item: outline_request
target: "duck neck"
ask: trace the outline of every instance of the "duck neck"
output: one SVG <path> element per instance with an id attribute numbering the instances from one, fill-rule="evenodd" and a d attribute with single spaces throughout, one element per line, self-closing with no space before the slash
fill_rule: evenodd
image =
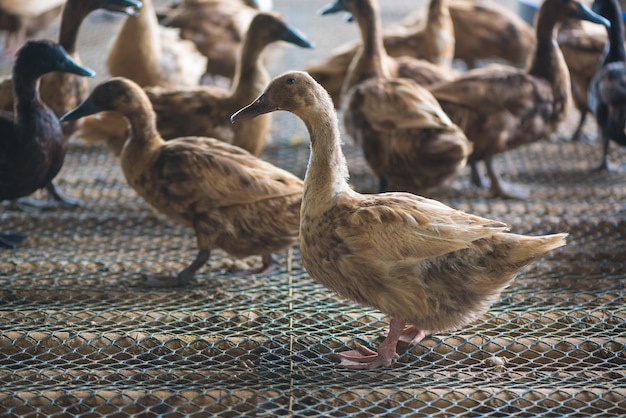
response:
<path id="1" fill-rule="evenodd" d="M 245 102 L 250 101 L 258 96 L 269 82 L 270 76 L 261 61 L 261 55 L 263 51 L 268 44 L 256 38 L 255 34 L 248 32 L 241 48 L 239 59 L 236 65 L 236 69 L 231 90 L 231 95 L 241 99 Z"/>
<path id="2" fill-rule="evenodd" d="M 344 86 L 344 92 L 352 86 L 370 78 L 379 77 L 389 78 L 389 71 L 387 65 L 388 56 L 383 44 L 382 27 L 378 5 L 376 0 L 364 1 L 362 5 L 371 6 L 361 8 L 357 14 L 353 14 L 358 23 L 359 28 L 363 44 L 359 54 L 354 58 L 356 62 Z"/>
<path id="3" fill-rule="evenodd" d="M 429 4 L 426 22 L 426 28 L 434 27 L 439 27 L 445 25 L 450 17 L 447 0 L 431 0 Z"/>
<path id="4" fill-rule="evenodd" d="M 328 98 L 327 111 L 309 113 L 307 119 L 303 119 L 310 135 L 310 142 L 311 150 L 304 183 L 304 199 L 315 202 L 322 202 L 327 201 L 337 194 L 351 190 L 348 183 L 349 174 L 346 160 L 341 148 L 341 142 L 337 116 L 332 101 Z"/>
<path id="5" fill-rule="evenodd" d="M 27 109 L 32 108 L 33 104 L 42 103 L 40 99 L 39 90 L 40 77 L 29 73 L 14 69 L 12 79 L 13 77 L 13 94 L 15 99 L 14 102 L 14 111 L 19 120 L 21 115 L 25 114 Z"/>
<path id="6" fill-rule="evenodd" d="M 613 62 L 621 62 L 626 60 L 626 50 L 624 44 L 624 24 L 621 11 L 617 0 L 612 0 L 608 2 L 607 12 L 604 16 L 610 21 L 611 25 L 607 30 L 609 43 L 608 44 L 608 51 L 604 59 L 603 63 L 606 64 Z"/>
<path id="7" fill-rule="evenodd" d="M 69 0 L 65 5 L 63 9 L 58 41 L 61 46 L 72 56 L 74 56 L 76 52 L 76 48 L 78 33 L 84 19 L 91 11 L 82 7 L 74 6 L 75 1 Z"/>
<path id="8" fill-rule="evenodd" d="M 143 109 L 135 112 L 125 114 L 126 117 L 130 126 L 130 133 L 131 137 L 128 143 L 135 147 L 139 147 L 144 148 L 151 145 L 159 145 L 165 141 L 158 134 L 156 126 L 156 116 L 154 112 Z"/>
<path id="9" fill-rule="evenodd" d="M 143 5 L 138 15 L 134 17 L 129 15 L 122 25 L 118 33 L 110 50 L 119 55 L 115 58 L 131 63 L 140 63 L 142 71 L 132 73 L 134 77 L 140 76 L 135 81 L 139 84 L 145 86 L 155 84 L 159 79 L 159 63 L 161 52 L 161 48 L 160 37 L 158 31 L 158 24 L 154 8 L 151 0 L 142 0 Z"/>
<path id="10" fill-rule="evenodd" d="M 536 26 L 536 48 L 528 72 L 532 76 L 546 80 L 555 87 L 555 83 L 564 84 L 559 82 L 563 77 L 568 78 L 566 86 L 569 86 L 569 71 L 565 61 L 555 39 L 557 22 L 547 13 L 543 13 L 540 8 Z"/>

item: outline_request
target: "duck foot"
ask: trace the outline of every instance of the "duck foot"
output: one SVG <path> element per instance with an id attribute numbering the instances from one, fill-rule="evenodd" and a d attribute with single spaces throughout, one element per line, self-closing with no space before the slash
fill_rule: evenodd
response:
<path id="1" fill-rule="evenodd" d="M 5 248 L 14 249 L 16 246 L 18 244 L 25 240 L 28 237 L 26 235 L 19 233 L 0 233 L 0 248 Z"/>
<path id="2" fill-rule="evenodd" d="M 50 182 L 45 188 L 48 193 L 48 197 L 46 201 L 30 198 L 23 198 L 17 199 L 18 204 L 23 207 L 28 207 L 43 210 L 51 210 L 59 208 L 73 208 L 82 206 L 82 201 L 67 196 L 60 192 L 54 182 Z"/>
<path id="3" fill-rule="evenodd" d="M 397 342 L 402 338 L 411 342 L 419 338 L 418 342 L 426 335 L 424 331 L 419 331 L 412 327 L 405 328 L 405 322 L 394 318 L 391 320 L 389 331 L 384 341 L 382 342 L 377 351 L 372 350 L 364 346 L 360 346 L 355 350 L 337 353 L 330 355 L 340 361 L 339 365 L 347 368 L 356 369 L 372 369 L 380 367 L 387 367 L 396 362 L 399 357 L 396 351 Z"/>
<path id="4" fill-rule="evenodd" d="M 192 280 L 181 281 L 178 276 L 170 276 L 165 275 L 161 276 L 149 276 L 145 277 L 145 282 L 143 283 L 146 287 L 155 288 L 172 288 L 183 287 L 187 285 Z"/>
<path id="5" fill-rule="evenodd" d="M 492 196 L 505 199 L 525 200 L 530 197 L 530 192 L 528 188 L 520 184 L 512 183 L 507 183 L 500 181 L 496 187 L 492 186 L 490 192 Z"/>
<path id="6" fill-rule="evenodd" d="M 179 273 L 178 275 L 174 276 L 169 275 L 165 276 L 151 276 L 147 277 L 144 284 L 149 287 L 158 288 L 166 288 L 185 287 L 195 276 L 195 274 L 200 267 L 205 264 L 210 257 L 211 251 L 209 250 L 199 250 L 193 262 Z"/>
<path id="7" fill-rule="evenodd" d="M 276 264 L 277 264 L 275 260 L 271 254 L 262 255 L 262 263 L 261 267 L 253 269 L 248 269 L 234 274 L 238 277 L 244 277 L 254 275 L 258 275 L 265 274 L 271 271 Z"/>
<path id="8" fill-rule="evenodd" d="M 360 346 L 355 350 L 332 354 L 331 356 L 341 361 L 339 365 L 347 368 L 356 369 L 372 369 L 380 367 L 387 367 L 396 362 L 399 356 L 395 351 L 395 346 L 392 353 L 384 353 L 381 346 L 377 352 L 364 346 Z"/>

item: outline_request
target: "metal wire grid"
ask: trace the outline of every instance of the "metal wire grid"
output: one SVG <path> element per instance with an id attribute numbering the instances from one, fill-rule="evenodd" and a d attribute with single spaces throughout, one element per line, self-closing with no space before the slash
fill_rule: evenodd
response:
<path id="1" fill-rule="evenodd" d="M 58 182 L 65 192 L 84 201 L 85 206 L 74 210 L 25 213 L 0 204 L 2 229 L 26 232 L 30 239 L 16 250 L 0 252 L 0 416 L 282 416 L 453 416 L 552 416 L 575 415 L 617 416 L 626 414 L 624 271 L 624 174 L 590 172 L 599 159 L 599 144 L 571 143 L 556 138 L 567 134 L 573 120 L 554 138 L 501 156 L 497 162 L 507 180 L 532 186 L 533 198 L 525 202 L 490 199 L 470 186 L 468 173 L 434 192 L 432 196 L 460 209 L 508 222 L 514 232 L 534 234 L 569 231 L 569 244 L 527 269 L 489 312 L 473 324 L 458 331 L 433 335 L 406 352 L 392 368 L 372 371 L 350 371 L 337 368 L 327 354 L 363 343 L 375 347 L 388 324 L 383 314 L 343 301 L 312 281 L 301 266 L 298 248 L 277 256 L 281 266 L 268 276 L 239 278 L 233 272 L 260 262 L 254 258 L 236 261 L 217 250 L 191 287 L 174 290 L 152 290 L 141 287 L 142 276 L 180 269 L 196 255 L 192 230 L 174 224 L 152 210 L 126 185 L 117 162 L 103 147 L 74 143 Z M 263 158 L 303 176 L 308 154 L 304 127 L 292 115 L 276 114 L 274 134 L 278 140 L 265 151 Z M 360 191 L 374 191 L 375 180 L 358 151 L 348 142 L 345 146 L 354 186 Z M 297 48 L 274 52 L 275 61 L 299 63 Z M 287 18 L 304 31 L 306 15 L 294 13 Z M 622 150 L 614 150 L 610 159 L 624 164 L 626 157 Z M 398 14 L 396 1 L 386 4 L 397 19 Z"/>

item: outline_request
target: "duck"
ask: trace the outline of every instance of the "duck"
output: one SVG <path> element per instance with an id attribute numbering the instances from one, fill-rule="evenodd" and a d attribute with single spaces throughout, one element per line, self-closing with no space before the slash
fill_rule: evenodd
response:
<path id="1" fill-rule="evenodd" d="M 454 54 L 455 42 L 454 31 L 448 7 L 448 0 L 431 0 L 428 5 L 426 22 L 409 30 L 390 29 L 389 33 L 384 34 L 383 40 L 384 46 L 389 56 L 397 58 L 397 64 L 392 64 L 392 76 L 402 75 L 406 77 L 413 78 L 423 86 L 427 87 L 443 80 L 452 80 L 456 75 L 456 71 L 452 70 L 451 64 Z M 304 69 L 326 88 L 333 98 L 335 103 L 340 107 L 342 90 L 350 64 L 362 44 L 361 42 L 352 42 L 337 48 L 326 60 L 307 65 Z M 323 15 L 333 13 L 330 9 L 322 9 L 319 13 Z M 401 57 L 412 57 L 416 59 L 407 59 Z"/>
<path id="2" fill-rule="evenodd" d="M 39 80 L 41 76 L 53 71 L 63 71 L 85 77 L 93 77 L 96 73 L 74 61 L 61 45 L 47 40 L 27 41 L 18 52 L 13 68 L 15 104 L 15 112 L 11 114 L 0 112 L 0 201 L 17 199 L 49 185 L 62 167 L 66 151 L 66 145 L 59 120 L 54 113 L 41 99 L 38 92 Z M 21 235 L 6 234 L 0 238 L 0 245 L 11 247 L 23 238 Z"/>
<path id="3" fill-rule="evenodd" d="M 57 19 L 61 12 L 65 0 L 32 0 L 28 1 L 6 0 L 0 0 L 0 31 L 6 32 L 3 57 L 12 57 L 21 46 L 27 37 L 32 37 L 45 30 Z"/>
<path id="4" fill-rule="evenodd" d="M 515 66 L 524 67 L 531 56 L 535 46 L 535 36 L 532 26 L 525 21 L 517 14 L 499 3 L 489 0 L 449 0 L 449 11 L 454 31 L 455 44 L 454 59 L 463 62 L 468 69 L 476 68 L 480 61 L 487 61 L 500 60 Z M 409 29 L 422 25 L 422 15 L 418 13 L 413 13 L 406 18 L 402 24 Z"/>
<path id="5" fill-rule="evenodd" d="M 204 82 L 217 82 L 220 76 L 230 82 L 234 78 L 240 49 L 245 37 L 246 32 L 254 16 L 260 11 L 270 11 L 267 6 L 256 2 L 246 1 L 218 0 L 184 0 L 161 12 L 160 25 L 180 29 L 180 36 L 195 43 L 198 50 L 208 58 L 207 64 L 204 75 Z"/>
<path id="6" fill-rule="evenodd" d="M 371 369 L 390 366 L 398 359 L 397 343 L 416 344 L 431 333 L 457 329 L 474 321 L 496 301 L 502 292 L 526 266 L 566 243 L 566 233 L 537 236 L 511 234 L 504 223 L 456 210 L 436 200 L 405 192 L 391 192 L 376 194 L 361 194 L 350 187 L 348 167 L 342 150 L 338 120 L 331 95 L 306 72 L 294 71 L 277 76 L 256 100 L 231 117 L 236 122 L 278 110 L 291 112 L 305 122 L 310 138 L 310 155 L 305 177 L 300 222 L 300 256 L 304 267 L 312 279 L 344 298 L 380 311 L 390 317 L 389 333 L 376 351 L 364 346 L 351 350 L 332 353 L 342 367 L 353 369 Z"/>
<path id="7" fill-rule="evenodd" d="M 160 86 L 164 88 L 193 87 L 199 84 L 206 68 L 207 60 L 197 49 L 194 43 L 180 38 L 178 29 L 162 27 L 158 23 L 152 0 L 142 0 L 142 6 L 137 16 L 128 16 L 117 32 L 109 47 L 106 63 L 106 68 L 111 76 L 119 76 L 131 79 L 143 87 L 150 86 Z"/>
<path id="8" fill-rule="evenodd" d="M 260 274 L 271 268 L 273 263 L 272 253 L 287 248 L 298 239 L 300 211 L 304 183 L 300 178 L 261 159 L 240 148 L 213 138 L 203 137 L 181 137 L 165 141 L 157 130 L 156 116 L 146 92 L 131 80 L 116 76 L 96 86 L 86 100 L 75 109 L 63 116 L 61 120 L 74 120 L 100 111 L 119 112 L 128 120 L 131 133 L 121 152 L 120 164 L 127 182 L 147 203 L 173 221 L 194 228 L 199 251 L 193 262 L 175 275 L 148 278 L 146 285 L 157 287 L 179 287 L 187 285 L 194 277 L 198 269 L 206 263 L 213 249 L 220 248 L 233 257 L 241 258 L 261 254 L 262 267 L 242 274 Z"/>
<path id="9" fill-rule="evenodd" d="M 592 6 L 592 10 L 608 19 L 611 25 L 607 27 L 608 39 L 608 50 L 590 84 L 588 94 L 589 107 L 595 116 L 597 122 L 598 136 L 601 140 L 602 146 L 602 155 L 600 164 L 595 170 L 612 170 L 607 157 L 611 140 L 622 146 L 626 146 L 626 49 L 624 43 L 624 25 L 621 8 L 617 0 L 595 0 Z"/>
<path id="10" fill-rule="evenodd" d="M 470 143 L 461 129 L 450 120 L 431 93 L 412 79 L 390 76 L 388 61 L 380 34 L 381 26 L 378 2 L 374 0 L 337 0 L 327 6 L 327 10 L 349 12 L 358 24 L 363 40 L 363 47 L 357 54 L 349 72 L 346 76 L 344 97 L 341 109 L 344 116 L 344 125 L 348 134 L 362 149 L 366 161 L 378 177 L 379 183 L 378 191 L 407 191 L 415 193 L 422 193 L 451 179 L 464 168 L 472 148 Z"/>
<path id="11" fill-rule="evenodd" d="M 81 63 L 76 47 L 78 32 L 83 21 L 92 11 L 102 8 L 111 11 L 134 15 L 141 6 L 140 2 L 133 0 L 67 0 L 63 8 L 58 42 L 75 61 Z M 58 118 L 81 102 L 87 93 L 88 83 L 83 77 L 78 77 L 74 74 L 62 72 L 52 72 L 42 77 L 40 81 L 39 90 L 43 101 L 50 107 Z M 73 207 L 82 204 L 79 200 L 71 198 L 62 193 L 53 181 L 46 188 L 49 202 L 45 204 L 32 200 L 24 203 L 36 206 L 60 205 Z M 7 112 L 14 112 L 13 78 L 9 77 L 0 81 L 0 110 Z M 62 127 L 65 136 L 68 140 L 77 125 L 73 123 L 64 123 Z"/>
<path id="12" fill-rule="evenodd" d="M 590 110 L 588 104 L 587 97 L 590 84 L 600 65 L 607 42 L 606 30 L 598 25 L 575 19 L 570 19 L 561 26 L 557 37 L 557 41 L 562 52 L 570 73 L 571 83 L 571 91 L 573 102 L 580 115 L 574 131 L 569 139 L 573 141 L 580 141 L 587 138 L 583 134 L 583 128 Z"/>
<path id="13" fill-rule="evenodd" d="M 259 94 L 270 79 L 268 72 L 260 59 L 263 51 L 269 44 L 281 40 L 305 48 L 313 48 L 313 43 L 286 22 L 282 16 L 275 12 L 263 12 L 256 15 L 250 24 L 240 55 L 240 60 L 234 85 L 229 89 L 208 85 L 184 89 L 166 89 L 159 87 L 146 88 L 146 91 L 158 116 L 157 127 L 161 135 L 167 139 L 183 136 L 209 136 L 231 143 L 248 151 L 255 155 L 259 155 L 263 148 L 271 126 L 271 119 L 269 115 L 249 123 L 232 126 L 229 121 L 230 115 Z M 124 124 L 116 124 L 111 114 L 105 113 L 97 118 L 88 118 L 82 121 L 80 127 L 75 136 L 87 142 L 106 142 L 113 153 L 117 156 L 128 136 L 128 127 Z"/>
<path id="14" fill-rule="evenodd" d="M 555 41 L 560 23 L 571 18 L 578 18 L 605 25 L 609 24 L 607 20 L 594 13 L 577 0 L 545 0 L 539 9 L 536 26 L 536 38 L 537 46 L 530 63 L 524 70 L 511 66 L 495 64 L 467 71 L 452 81 L 439 84 L 430 90 L 451 120 L 459 125 L 473 145 L 473 151 L 469 158 L 473 183 L 481 188 L 484 184 L 477 166 L 478 162 L 483 161 L 491 182 L 489 191 L 493 197 L 523 199 L 529 196 L 529 190 L 521 185 L 505 185 L 493 164 L 494 156 L 526 144 L 542 140 L 554 133 L 561 122 L 565 119 L 571 103 L 570 80 L 569 71 L 559 48 Z"/>

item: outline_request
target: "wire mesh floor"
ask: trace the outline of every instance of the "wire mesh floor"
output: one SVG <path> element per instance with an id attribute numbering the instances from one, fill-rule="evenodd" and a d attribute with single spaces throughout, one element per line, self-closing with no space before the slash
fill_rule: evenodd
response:
<path id="1" fill-rule="evenodd" d="M 514 232 L 533 234 L 570 232 L 569 244 L 529 267 L 504 294 L 502 299 L 475 323 L 457 331 L 432 335 L 402 354 L 397 364 L 385 370 L 359 371 L 339 369 L 327 354 L 361 344 L 376 347 L 389 320 L 378 312 L 344 301 L 311 280 L 302 267 L 297 246 L 278 256 L 279 266 L 269 275 L 240 278 L 233 273 L 261 260 L 254 258 L 236 261 L 217 250 L 189 287 L 168 291 L 143 288 L 143 276 L 182 268 L 196 255 L 195 239 L 191 229 L 174 224 L 151 209 L 126 184 L 116 159 L 102 146 L 73 143 L 58 183 L 64 192 L 85 202 L 82 207 L 70 210 L 23 212 L 6 203 L 0 204 L 1 229 L 24 232 L 30 237 L 15 250 L 0 252 L 0 415 L 7 416 L 275 416 L 389 416 L 412 415 L 445 416 L 552 416 L 575 415 L 619 416 L 626 414 L 626 313 L 625 302 L 626 224 L 624 171 L 601 173 L 591 171 L 601 156 L 599 143 L 572 143 L 562 139 L 572 131 L 571 119 L 552 140 L 534 144 L 498 157 L 497 163 L 507 180 L 532 187 L 532 199 L 523 202 L 492 199 L 469 185 L 469 171 L 431 195 L 459 209 L 507 222 Z M 262 157 L 302 176 L 309 153 L 302 125 L 292 115 L 276 115 L 273 141 Z M 372 192 L 376 184 L 359 151 L 348 142 L 345 147 L 355 189 Z M 626 163 L 624 150 L 614 149 L 610 156 L 613 163 Z M 278 10 L 288 2 L 275 1 Z M 312 1 L 312 10 L 324 3 Z"/>

